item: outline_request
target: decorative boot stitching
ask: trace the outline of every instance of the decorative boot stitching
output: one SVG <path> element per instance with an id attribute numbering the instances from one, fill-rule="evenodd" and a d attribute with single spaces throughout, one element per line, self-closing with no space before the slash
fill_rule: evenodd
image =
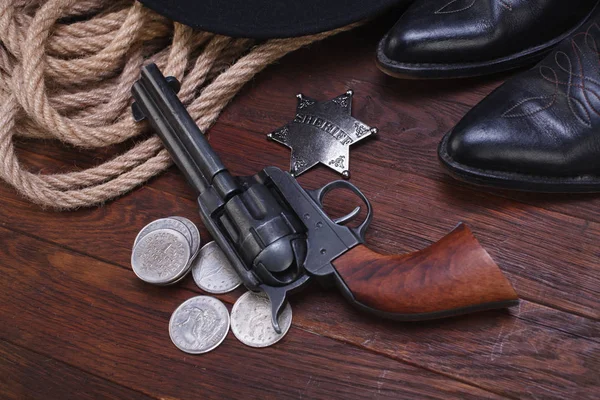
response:
<path id="1" fill-rule="evenodd" d="M 562 51 L 556 51 L 554 58 L 555 66 L 549 66 L 543 65 L 539 67 L 540 76 L 546 81 L 554 84 L 554 91 L 552 95 L 530 97 L 520 101 L 502 114 L 504 118 L 518 118 L 527 117 L 553 107 L 557 102 L 559 96 L 564 96 L 570 111 L 577 120 L 584 125 L 591 128 L 592 124 L 592 112 L 600 117 L 600 80 L 594 78 L 589 75 L 587 68 L 591 68 L 597 75 L 600 69 L 600 56 L 596 37 L 591 33 L 594 29 L 596 34 L 600 32 L 600 28 L 597 23 L 593 23 L 586 30 L 575 35 L 570 40 L 572 55 Z M 566 74 L 565 80 L 558 77 L 561 72 Z M 584 48 L 577 42 L 583 37 Z M 581 100 L 575 96 L 576 93 L 580 94 Z M 523 108 L 527 103 L 529 110 Z M 560 91 L 564 86 L 565 92 Z M 543 103 L 539 103 L 541 99 Z"/>
<path id="2" fill-rule="evenodd" d="M 450 14 L 462 12 L 467 10 L 473 7 L 478 0 L 452 0 L 446 4 L 436 11 L 435 10 L 434 14 Z M 510 11 L 513 9 L 512 0 L 498 0 L 498 3 L 505 8 Z"/>

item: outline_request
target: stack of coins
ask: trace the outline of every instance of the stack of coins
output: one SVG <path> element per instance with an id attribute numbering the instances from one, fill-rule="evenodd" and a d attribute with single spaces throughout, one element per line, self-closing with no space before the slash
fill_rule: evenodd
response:
<path id="1" fill-rule="evenodd" d="M 151 222 L 140 231 L 135 240 L 132 253 L 131 262 L 134 273 L 143 281 L 158 285 L 168 285 L 180 281 L 190 270 L 200 248 L 200 235 L 196 226 L 186 218 L 178 217 L 168 217 Z"/>
<path id="2" fill-rule="evenodd" d="M 169 217 L 154 221 L 143 228 L 135 238 L 131 260 L 134 273 L 143 281 L 158 285 L 168 285 L 180 281 L 190 270 L 197 286 L 204 291 L 213 294 L 222 294 L 230 292 L 240 286 L 242 281 L 217 243 L 211 241 L 200 249 L 200 236 L 197 227 L 188 219 L 180 217 Z M 235 337 L 246 345 L 253 347 L 266 347 L 274 344 L 283 338 L 291 326 L 292 312 L 290 305 L 286 305 L 279 317 L 279 324 L 283 331 L 279 335 L 272 326 L 270 299 L 263 293 L 246 292 L 235 302 L 230 316 L 226 306 L 219 300 L 210 296 L 198 296 L 187 300 L 174 311 L 169 322 L 169 336 L 176 347 L 185 352 L 192 354 L 201 354 L 213 350 L 223 342 L 229 331 L 230 327 Z"/>

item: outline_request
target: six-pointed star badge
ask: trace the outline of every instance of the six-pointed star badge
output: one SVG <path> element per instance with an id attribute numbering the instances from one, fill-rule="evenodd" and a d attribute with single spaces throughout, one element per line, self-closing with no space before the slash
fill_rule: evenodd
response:
<path id="1" fill-rule="evenodd" d="M 318 102 L 301 94 L 297 94 L 298 102 L 295 117 L 293 121 L 269 134 L 268 138 L 283 144 L 291 149 L 290 174 L 297 176 L 314 166 L 319 162 L 342 174 L 345 178 L 349 178 L 349 146 L 376 132 L 377 128 L 372 128 L 351 116 L 352 90 L 348 90 L 346 93 L 324 102 Z"/>

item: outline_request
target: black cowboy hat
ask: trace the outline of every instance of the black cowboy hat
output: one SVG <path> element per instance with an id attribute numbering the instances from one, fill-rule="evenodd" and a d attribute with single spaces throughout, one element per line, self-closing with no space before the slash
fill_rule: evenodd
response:
<path id="1" fill-rule="evenodd" d="M 169 18 L 195 28 L 229 36 L 257 38 L 259 39 L 300 36 L 331 30 L 354 22 L 372 17 L 393 6 L 408 4 L 411 0 L 254 0 L 140 0 L 144 5 Z"/>

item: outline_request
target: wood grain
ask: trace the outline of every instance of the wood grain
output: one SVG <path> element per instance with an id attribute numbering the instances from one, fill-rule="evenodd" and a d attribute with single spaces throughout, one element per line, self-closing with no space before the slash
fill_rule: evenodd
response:
<path id="1" fill-rule="evenodd" d="M 371 200 L 375 211 L 373 223 L 367 234 L 367 246 L 380 253 L 395 254 L 420 250 L 446 234 L 459 222 L 465 222 L 471 227 L 484 247 L 507 275 L 522 298 L 596 319 L 600 319 L 600 265 L 597 261 L 600 251 L 596 238 L 600 235 L 600 224 L 583 219 L 519 203 L 462 186 L 448 186 L 453 181 L 442 175 L 443 181 L 425 178 L 393 169 L 381 169 L 360 158 L 366 146 L 360 146 L 352 153 L 353 167 L 362 172 L 354 175 L 353 181 Z M 211 135 L 211 143 L 231 171 L 237 175 L 253 174 L 266 165 L 274 165 L 285 168 L 290 152 L 274 143 L 257 144 L 263 137 L 232 128 L 216 126 Z M 194 194 L 174 168 L 162 179 L 154 180 L 151 186 L 140 190 L 151 190 L 153 198 L 147 201 L 150 205 L 162 201 L 161 194 L 154 191 L 166 192 L 190 200 L 185 204 L 166 196 L 172 214 L 179 213 L 193 217 L 198 223 Z M 127 203 L 130 210 L 125 218 L 136 218 L 138 222 L 122 221 L 123 216 L 114 216 L 118 226 L 107 226 L 107 229 L 128 229 L 133 237 L 143 223 L 138 221 L 153 207 L 141 200 L 139 211 L 134 212 L 138 204 Z M 300 183 L 306 188 L 317 188 L 340 176 L 323 168 L 317 168 L 313 172 L 300 176 Z M 26 153 L 29 163 L 60 169 L 63 164 L 51 158 Z M 93 236 L 98 233 L 95 227 L 75 214 L 70 214 L 69 219 Z M 25 204 L 32 212 L 29 227 L 32 231 L 38 230 L 38 219 L 47 217 L 45 212 Z M 60 241 L 71 242 L 62 235 L 62 230 L 50 228 L 56 232 L 48 232 Z M 348 199 L 338 197 L 336 207 L 349 209 Z M 15 213 L 6 210 L 7 220 L 15 222 L 20 220 Z M 231 150 L 232 140 L 236 143 L 236 153 Z M 126 263 L 129 256 L 123 253 L 122 262 Z M 106 212 L 120 212 L 102 209 L 99 213 Z M 156 219 L 165 213 L 155 213 Z M 257 154 L 246 158 L 244 154 Z M 128 243 L 123 250 L 128 250 Z"/>
<path id="2" fill-rule="evenodd" d="M 57 399 L 122 399 L 141 400 L 154 398 L 113 383 L 107 379 L 100 378 L 74 367 L 51 358 L 1 340 L 0 341 L 0 397 L 5 400 L 13 399 L 20 400 L 36 398 Z"/>
<path id="3" fill-rule="evenodd" d="M 181 352 L 169 341 L 167 325 L 170 314 L 181 303 L 196 293 L 180 288 L 163 288 L 142 284 L 130 271 L 0 228 L 0 241 L 4 244 L 0 250 L 0 274 L 3 286 L 13 289 L 0 291 L 0 320 L 12 322 L 0 331 L 0 338 L 25 348 L 36 348 L 39 353 L 134 390 L 158 398 L 202 399 L 241 398 L 343 398 L 347 399 L 380 398 L 499 398 L 494 394 L 409 365 L 295 328 L 276 346 L 258 350 L 244 346 L 230 333 L 219 349 L 201 356 L 192 356 Z M 39 399 L 44 394 L 31 389 Z"/>
<path id="4" fill-rule="evenodd" d="M 339 296 L 328 293 L 300 293 L 293 301 L 295 323 L 325 336 L 351 343 L 401 361 L 417 365 L 464 382 L 469 382 L 508 397 L 532 399 L 562 399 L 566 398 L 595 399 L 599 382 L 597 372 L 600 368 L 600 345 L 598 341 L 598 324 L 594 322 L 583 323 L 576 316 L 560 314 L 557 318 L 565 318 L 561 330 L 531 321 L 536 317 L 542 319 L 543 311 L 522 303 L 522 312 L 518 308 L 507 311 L 491 311 L 436 321 L 413 323 L 400 323 L 367 316 L 353 308 Z M 577 330 L 586 331 L 594 336 L 595 341 L 578 335 Z M 529 319 L 525 313 L 523 320 L 517 316 L 521 313 L 531 312 Z"/>
<path id="5" fill-rule="evenodd" d="M 339 275 L 354 297 L 360 304 L 382 312 L 388 313 L 392 319 L 417 321 L 465 314 L 471 312 L 506 307 L 515 303 L 518 297 L 511 285 L 488 254 L 479 244 L 466 225 L 462 224 L 437 242 L 426 248 L 412 253 L 397 255 L 382 255 L 373 251 L 362 245 L 358 245 L 335 260 L 333 264 Z"/>
<path id="6" fill-rule="evenodd" d="M 480 315 L 423 324 L 401 324 L 379 321 L 353 310 L 336 292 L 321 293 L 312 291 L 296 295 L 292 300 L 296 327 L 373 351 L 399 361 L 406 362 L 485 389 L 513 397 L 532 398 L 536 396 L 547 396 L 546 391 L 551 389 L 559 398 L 575 391 L 583 398 L 589 397 L 595 386 L 590 382 L 599 366 L 599 343 L 587 337 L 598 339 L 599 326 L 597 322 L 557 311 L 546 312 L 544 307 L 529 307 L 521 319 L 502 312 L 485 312 Z M 117 201 L 120 212 L 114 207 L 78 211 L 74 213 L 58 214 L 40 211 L 34 206 L 14 198 L 5 203 L 21 215 L 32 215 L 24 224 L 39 227 L 38 233 L 60 243 L 62 247 L 72 247 L 85 254 L 95 254 L 97 258 L 117 263 L 124 274 L 107 273 L 106 287 L 102 292 L 112 293 L 112 287 L 122 286 L 129 276 L 128 285 L 135 285 L 135 291 L 130 296 L 139 306 L 147 302 L 161 312 L 164 327 L 170 311 L 164 307 L 164 302 L 169 301 L 173 309 L 190 295 L 181 293 L 175 288 L 154 288 L 137 282 L 131 273 L 129 265 L 130 247 L 137 230 L 147 222 L 165 215 L 164 209 L 171 214 L 185 214 L 198 223 L 198 218 L 190 211 L 194 205 L 191 201 L 155 191 L 151 188 L 143 188 Z M 107 267 L 81 257 L 70 270 L 62 271 L 46 267 L 47 263 L 42 260 L 28 261 L 27 265 L 42 264 L 44 276 L 70 277 L 80 271 L 89 274 L 91 269 L 98 273 Z M 228 295 L 218 297 L 231 304 L 241 294 L 240 290 Z M 170 346 L 165 335 L 154 340 L 150 346 Z M 532 375 L 544 384 L 534 389 L 527 383 Z M 201 293 L 188 278 L 182 288 Z M 583 365 L 577 364 L 576 372 L 571 372 L 573 360 L 580 359 L 584 354 Z M 29 243 L 21 246 L 26 251 L 40 246 Z M 541 360 L 549 367 L 541 371 L 537 368 Z M 545 320 L 553 321 L 558 328 L 544 325 Z M 121 301 L 105 308 L 121 308 Z M 543 357 L 538 354 L 528 341 L 535 340 L 535 348 Z M 21 229 L 23 225 L 13 224 L 10 229 Z M 111 315 L 103 318 L 112 321 L 115 317 Z M 579 388 L 583 379 L 589 383 Z M 48 285 L 56 291 L 55 282 Z M 72 230 L 65 230 L 63 226 L 71 226 Z M 51 331 L 56 328 L 51 325 L 46 328 Z M 511 331 L 517 326 L 518 335 Z M 22 256 L 19 264 L 26 263 Z M 14 259 L 12 255 L 1 258 Z M 80 337 L 93 333 L 84 332 Z M 62 324 L 69 325 L 68 318 Z M 521 314 L 517 309 L 512 314 Z"/>

